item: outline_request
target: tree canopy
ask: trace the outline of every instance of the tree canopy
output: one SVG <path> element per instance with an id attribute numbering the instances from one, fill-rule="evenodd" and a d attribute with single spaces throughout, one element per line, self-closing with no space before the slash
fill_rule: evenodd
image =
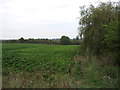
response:
<path id="1" fill-rule="evenodd" d="M 119 30 L 118 32 L 120 25 L 120 20 L 118 20 L 118 14 L 120 17 L 120 8 L 119 4 L 120 2 L 112 3 L 113 2 L 102 3 L 102 2 L 96 7 L 92 5 L 91 5 L 88 7 L 83 6 L 79 8 L 82 10 L 80 11 L 81 17 L 79 21 L 80 27 L 79 26 L 80 30 L 79 33 L 82 40 L 83 40 L 83 44 L 88 51 L 93 52 L 93 54 L 100 55 L 104 53 L 106 51 L 110 51 L 108 52 L 112 51 L 112 53 L 116 54 L 116 51 L 120 45 L 119 46 L 120 39 L 118 39 L 119 35 L 118 36 Z"/>
<path id="2" fill-rule="evenodd" d="M 67 45 L 71 44 L 70 38 L 66 36 L 62 36 L 60 40 L 60 43 L 63 45 Z"/>

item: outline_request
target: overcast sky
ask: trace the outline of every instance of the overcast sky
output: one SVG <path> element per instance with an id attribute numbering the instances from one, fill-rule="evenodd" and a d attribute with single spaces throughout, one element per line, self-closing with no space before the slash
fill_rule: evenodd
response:
<path id="1" fill-rule="evenodd" d="M 28 38 L 59 38 L 63 35 L 69 36 L 70 38 L 74 38 L 77 36 L 78 32 L 78 19 L 75 19 L 80 16 L 79 10 L 80 12 L 79 6 L 87 5 L 91 3 L 94 4 L 100 1 L 110 1 L 108 0 L 0 0 L 0 34 L 2 39 L 17 39 L 21 37 Z M 119 1 L 117 0 L 110 0 L 113 1 Z"/>

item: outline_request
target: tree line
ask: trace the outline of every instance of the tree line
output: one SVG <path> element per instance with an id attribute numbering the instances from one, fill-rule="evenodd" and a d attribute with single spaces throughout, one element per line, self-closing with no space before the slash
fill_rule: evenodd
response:
<path id="1" fill-rule="evenodd" d="M 109 56 L 110 58 L 108 60 L 112 59 L 113 63 L 120 65 L 120 57 L 119 59 L 120 53 L 120 48 L 119 50 L 120 44 L 120 11 L 120 2 L 108 2 L 104 3 L 102 1 L 99 5 L 95 7 L 93 4 L 89 5 L 89 7 L 84 6 L 80 7 L 80 11 L 81 17 L 79 21 L 79 26 L 80 24 L 79 30 L 79 34 L 82 40 L 82 45 L 84 48 L 86 52 L 90 52 L 89 54 L 95 55 L 98 56 Z"/>
<path id="2" fill-rule="evenodd" d="M 48 38 L 44 39 L 46 38 L 40 39 L 33 39 L 35 38 L 24 39 L 22 36 L 20 39 L 8 40 L 2 40 L 2 43 L 31 43 L 44 44 L 52 44 L 65 45 L 79 45 L 80 44 L 80 40 L 78 36 L 75 38 L 71 39 L 67 36 L 63 36 L 59 39 L 46 39 Z"/>

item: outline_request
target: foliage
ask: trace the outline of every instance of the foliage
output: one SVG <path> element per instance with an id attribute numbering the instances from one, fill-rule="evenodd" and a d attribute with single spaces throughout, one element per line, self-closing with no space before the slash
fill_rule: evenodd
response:
<path id="1" fill-rule="evenodd" d="M 119 84 L 120 81 L 119 76 L 119 67 L 117 66 L 107 65 L 103 66 L 103 64 L 100 60 L 93 56 L 90 56 L 92 57 L 88 59 L 86 56 L 83 56 L 81 55 L 83 54 L 79 54 L 82 56 L 81 59 L 82 59 L 81 62 L 81 72 L 80 77 L 83 83 L 84 82 L 81 87 L 84 88 L 118 88 L 120 87 Z"/>
<path id="2" fill-rule="evenodd" d="M 114 22 L 111 22 L 107 25 L 105 26 L 107 30 L 106 35 L 105 33 L 104 43 L 108 44 L 106 46 L 111 49 L 112 49 L 113 52 L 114 51 L 116 50 L 113 50 L 114 49 L 118 48 L 118 41 L 119 43 L 118 38 L 118 22 L 116 21 L 112 21 Z"/>
<path id="3" fill-rule="evenodd" d="M 83 41 L 83 45 L 85 46 L 86 50 L 87 51 L 91 53 L 89 54 L 93 54 L 99 56 L 105 53 L 111 52 L 112 53 L 117 52 L 118 46 L 119 48 L 119 44 L 118 37 L 119 37 L 118 32 L 119 29 L 118 28 L 119 25 L 118 24 L 120 23 L 118 19 L 119 11 L 120 7 L 119 6 L 119 2 L 113 3 L 111 2 L 103 3 L 102 2 L 96 7 L 92 5 L 90 5 L 90 6 L 86 8 L 85 6 L 81 7 L 81 17 L 79 22 L 80 26 L 80 32 L 79 32 L 81 37 Z M 114 50 L 114 52 L 111 51 Z M 105 52 L 106 51 L 108 52 Z"/>
<path id="4" fill-rule="evenodd" d="M 24 43 L 24 38 L 22 36 L 19 40 L 20 43 Z"/>
<path id="5" fill-rule="evenodd" d="M 81 39 L 80 41 L 79 36 L 75 36 L 77 37 L 72 39 L 74 40 L 71 40 L 71 44 L 76 45 L 80 45 L 81 43 Z"/>
<path id="6" fill-rule="evenodd" d="M 68 69 L 72 68 L 70 67 L 69 67 L 71 62 L 72 62 L 71 60 L 73 57 L 75 55 L 77 46 L 72 45 L 68 46 L 56 45 L 47 45 L 31 44 L 3 44 L 3 58 L 2 56 L 3 62 L 2 61 L 3 65 L 3 71 L 7 71 L 7 69 L 13 68 L 17 70 L 29 71 L 33 70 L 33 67 L 37 66 L 37 69 L 41 69 L 42 70 L 46 69 L 47 71 L 47 69 L 51 70 L 68 72 Z"/>
<path id="7" fill-rule="evenodd" d="M 2 43 L 30 43 L 34 44 L 32 43 L 37 44 L 35 43 L 40 44 L 58 44 L 56 45 L 61 44 L 60 41 L 60 39 L 44 39 L 46 38 L 40 39 L 33 39 L 35 38 L 24 39 L 23 37 L 18 40 L 17 39 L 11 40 L 2 40 Z M 69 39 L 70 43 L 67 44 L 71 45 L 79 45 L 80 44 L 80 40 L 78 38 L 76 39 Z"/>
<path id="8" fill-rule="evenodd" d="M 82 41 L 79 51 L 80 56 L 84 57 L 81 63 L 81 71 L 83 72 L 81 76 L 83 78 L 83 82 L 86 83 L 81 87 L 90 87 L 95 88 L 93 87 L 102 88 L 108 87 L 113 88 L 119 88 L 120 79 L 119 78 L 120 54 L 120 49 L 119 51 L 120 43 L 119 45 L 120 39 L 120 28 L 120 18 L 117 17 L 120 17 L 120 5 L 119 7 L 120 2 L 114 2 L 116 3 L 108 2 L 104 3 L 100 2 L 98 6 L 94 7 L 96 6 L 91 5 L 88 7 L 82 6 L 84 7 L 80 7 L 81 11 L 80 10 L 81 17 L 79 23 L 80 25 L 79 30 L 79 36 L 81 37 Z"/>
<path id="9" fill-rule="evenodd" d="M 8 44 L 3 44 L 3 59 L 2 63 L 3 75 L 3 80 L 2 84 L 3 88 L 94 88 L 92 87 L 99 88 L 114 88 L 118 87 L 117 82 L 118 84 L 118 76 L 119 76 L 117 72 L 118 72 L 118 67 L 108 66 L 102 67 L 101 63 L 96 60 L 92 58 L 91 57 L 92 60 L 87 59 L 82 56 L 82 57 L 75 59 L 72 58 L 75 57 L 80 57 L 76 55 L 76 50 L 78 50 L 78 45 L 60 45 L 32 44 L 14 44 L 6 43 Z M 81 50 L 80 55 L 83 53 L 83 46 L 80 47 Z"/>
<path id="10" fill-rule="evenodd" d="M 67 45 L 71 44 L 70 38 L 66 36 L 62 36 L 60 40 L 60 43 L 63 45 Z"/>
<path id="11" fill-rule="evenodd" d="M 76 40 L 79 40 L 79 36 L 76 36 Z"/>
<path id="12" fill-rule="evenodd" d="M 103 42 L 106 48 L 105 50 L 102 51 L 108 50 L 106 51 L 111 52 L 112 52 L 113 60 L 114 58 L 114 63 L 116 63 L 120 65 L 120 61 L 119 57 L 120 53 L 120 50 L 118 49 L 120 46 L 119 41 L 120 43 L 119 35 L 120 21 L 119 23 L 116 19 L 116 21 L 111 21 L 113 22 L 107 23 L 109 24 L 105 26 L 107 31 L 106 30 L 106 34 L 104 36 L 104 42 Z"/>
<path id="13" fill-rule="evenodd" d="M 18 40 L 23 41 L 24 41 L 24 38 L 22 37 Z"/>
<path id="14" fill-rule="evenodd" d="M 13 87 L 11 88 L 20 87 L 33 87 L 31 88 L 38 87 L 75 87 L 74 84 L 78 85 L 77 84 L 77 83 L 78 82 L 74 83 L 75 79 L 76 78 L 72 76 L 72 68 L 77 68 L 77 70 L 73 72 L 78 73 L 76 72 L 80 71 L 80 63 L 79 65 L 74 63 L 73 58 L 76 54 L 77 45 L 66 45 L 68 46 L 60 45 L 55 45 L 37 44 L 17 44 L 5 43 L 2 48 L 3 50 L 2 55 L 3 55 L 2 59 L 3 85 L 5 87 Z M 32 79 L 31 77 L 32 75 Z"/>

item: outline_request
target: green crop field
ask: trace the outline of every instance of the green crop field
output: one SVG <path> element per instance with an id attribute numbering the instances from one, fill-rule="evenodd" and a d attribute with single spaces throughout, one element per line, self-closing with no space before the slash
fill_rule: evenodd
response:
<path id="1" fill-rule="evenodd" d="M 68 87 L 68 85 L 64 86 L 65 82 L 66 81 L 64 79 L 67 79 L 68 75 L 71 73 L 75 63 L 74 64 L 73 58 L 76 54 L 78 47 L 77 45 L 53 45 L 35 44 L 3 44 L 2 47 L 2 60 L 3 78 L 3 87 Z M 22 85 L 22 83 L 20 83 L 21 80 L 22 77 L 22 82 L 26 82 L 23 79 L 29 78 L 35 85 L 31 85 L 29 81 L 27 81 L 26 85 Z M 57 84 L 57 80 L 56 77 L 59 78 L 64 78 L 60 83 L 63 82 L 64 82 L 61 86 L 55 84 L 55 81 Z M 13 81 L 18 83 L 17 85 L 12 82 Z M 13 77 L 20 79 L 20 80 L 16 81 L 17 80 Z M 41 75 L 42 79 L 36 78 L 39 77 L 40 77 Z M 28 74 L 23 75 L 23 72 Z M 42 83 L 36 81 L 43 81 Z M 44 81 L 45 84 L 43 85 L 42 85 Z M 30 75 L 27 77 L 25 76 Z M 32 79 L 33 76 L 34 79 Z M 32 74 L 32 77 L 31 76 Z M 24 76 L 26 77 L 23 77 Z"/>
<path id="2" fill-rule="evenodd" d="M 94 57 L 88 58 L 83 55 L 83 49 L 81 46 L 77 45 L 57 45 L 37 44 L 7 44 L 7 43 L 2 45 L 2 87 L 7 88 L 87 88 L 95 88 L 93 87 L 102 88 L 108 87 L 112 88 L 117 87 L 119 81 L 118 76 L 118 67 L 107 66 L 103 67 L 101 62 L 99 61 Z"/>
<path id="3" fill-rule="evenodd" d="M 67 72 L 70 67 L 71 62 L 73 57 L 76 53 L 77 46 L 69 45 L 65 46 L 61 45 L 50 45 L 28 44 L 3 44 L 3 63 L 2 61 L 3 65 L 3 71 L 6 71 L 11 68 L 18 70 L 28 71 L 32 71 L 35 69 L 33 68 L 40 70 L 47 70 L 58 71 L 62 71 Z"/>

